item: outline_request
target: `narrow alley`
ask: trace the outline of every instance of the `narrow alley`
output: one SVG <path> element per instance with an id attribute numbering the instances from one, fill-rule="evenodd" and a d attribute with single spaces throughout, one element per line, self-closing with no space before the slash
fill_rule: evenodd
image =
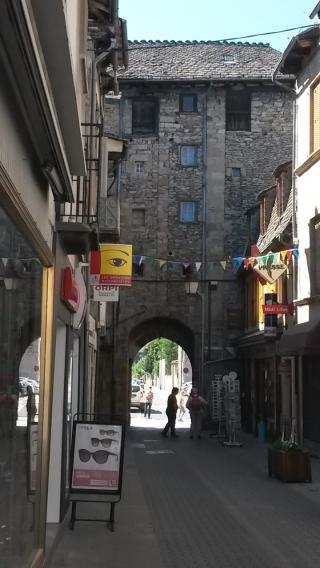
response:
<path id="1" fill-rule="evenodd" d="M 132 425 L 127 435 L 122 500 L 116 507 L 115 533 L 110 532 L 105 523 L 77 522 L 73 531 L 69 530 L 67 517 L 61 538 L 51 556 L 50 568 L 96 568 L 108 566 L 140 568 L 234 568 L 311 568 L 319 565 L 320 543 L 319 539 L 320 507 L 320 466 L 317 459 L 312 459 L 313 484 L 285 484 L 267 476 L 267 449 L 251 436 L 242 436 L 243 448 L 225 448 L 208 432 L 204 432 L 202 440 L 189 440 L 188 422 L 178 423 L 178 439 L 163 439 L 160 434 L 165 421 L 164 414 L 155 408 L 150 421 L 137 414 L 132 414 Z M 94 518 L 105 515 L 105 505 L 86 504 L 81 512 Z"/>

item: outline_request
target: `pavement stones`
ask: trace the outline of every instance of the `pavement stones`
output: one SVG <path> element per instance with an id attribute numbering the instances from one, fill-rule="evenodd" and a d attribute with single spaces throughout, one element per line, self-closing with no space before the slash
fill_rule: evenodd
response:
<path id="1" fill-rule="evenodd" d="M 115 532 L 111 533 L 103 523 L 77 522 L 73 532 L 65 524 L 51 555 L 50 568 L 98 568 L 102 567 L 123 568 L 313 568 L 320 566 L 320 461 L 312 459 L 313 484 L 285 484 L 267 476 L 266 447 L 260 446 L 252 436 L 244 436 L 242 448 L 225 448 L 206 434 L 202 440 L 189 440 L 187 429 L 180 429 L 180 439 L 163 439 L 160 435 L 161 421 L 155 422 L 147 428 L 134 427 L 129 431 L 125 456 L 125 465 L 122 502 L 116 506 Z M 99 506 L 92 504 L 89 508 L 94 517 Z"/>

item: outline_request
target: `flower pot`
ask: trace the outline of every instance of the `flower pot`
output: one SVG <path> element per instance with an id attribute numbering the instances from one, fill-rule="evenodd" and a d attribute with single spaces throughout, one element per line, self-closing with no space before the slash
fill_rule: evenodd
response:
<path id="1" fill-rule="evenodd" d="M 306 450 L 296 451 L 286 451 L 269 448 L 268 451 L 268 473 L 270 477 L 273 476 L 285 482 L 312 482 L 311 471 L 310 453 Z"/>

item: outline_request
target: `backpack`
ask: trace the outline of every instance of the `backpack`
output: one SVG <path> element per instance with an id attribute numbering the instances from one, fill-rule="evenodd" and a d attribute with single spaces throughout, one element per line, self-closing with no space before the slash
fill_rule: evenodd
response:
<path id="1" fill-rule="evenodd" d="M 191 404 L 190 407 L 191 411 L 197 411 L 201 410 L 202 404 L 201 400 L 199 396 L 193 396 L 191 400 Z"/>

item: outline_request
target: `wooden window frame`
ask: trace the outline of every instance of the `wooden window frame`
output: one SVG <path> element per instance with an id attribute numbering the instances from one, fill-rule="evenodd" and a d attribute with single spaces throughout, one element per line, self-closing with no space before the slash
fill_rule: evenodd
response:
<path id="1" fill-rule="evenodd" d="M 320 150 L 320 104 L 318 110 L 318 128 L 319 132 L 318 136 L 319 140 L 318 144 L 315 143 L 315 90 L 319 87 L 319 98 L 320 96 L 320 77 L 318 76 L 315 81 L 311 84 L 310 89 L 310 144 L 309 153 L 312 154 L 315 152 Z"/>
<path id="2" fill-rule="evenodd" d="M 228 89 L 226 95 L 226 131 L 243 132 L 247 132 L 251 131 L 251 92 L 247 89 L 239 91 L 235 91 Z M 245 94 L 247 97 L 247 109 L 243 104 L 243 110 L 240 110 L 233 107 L 231 101 L 232 97 L 241 96 Z M 238 127 L 239 121 L 245 120 L 246 126 L 244 127 Z"/>

